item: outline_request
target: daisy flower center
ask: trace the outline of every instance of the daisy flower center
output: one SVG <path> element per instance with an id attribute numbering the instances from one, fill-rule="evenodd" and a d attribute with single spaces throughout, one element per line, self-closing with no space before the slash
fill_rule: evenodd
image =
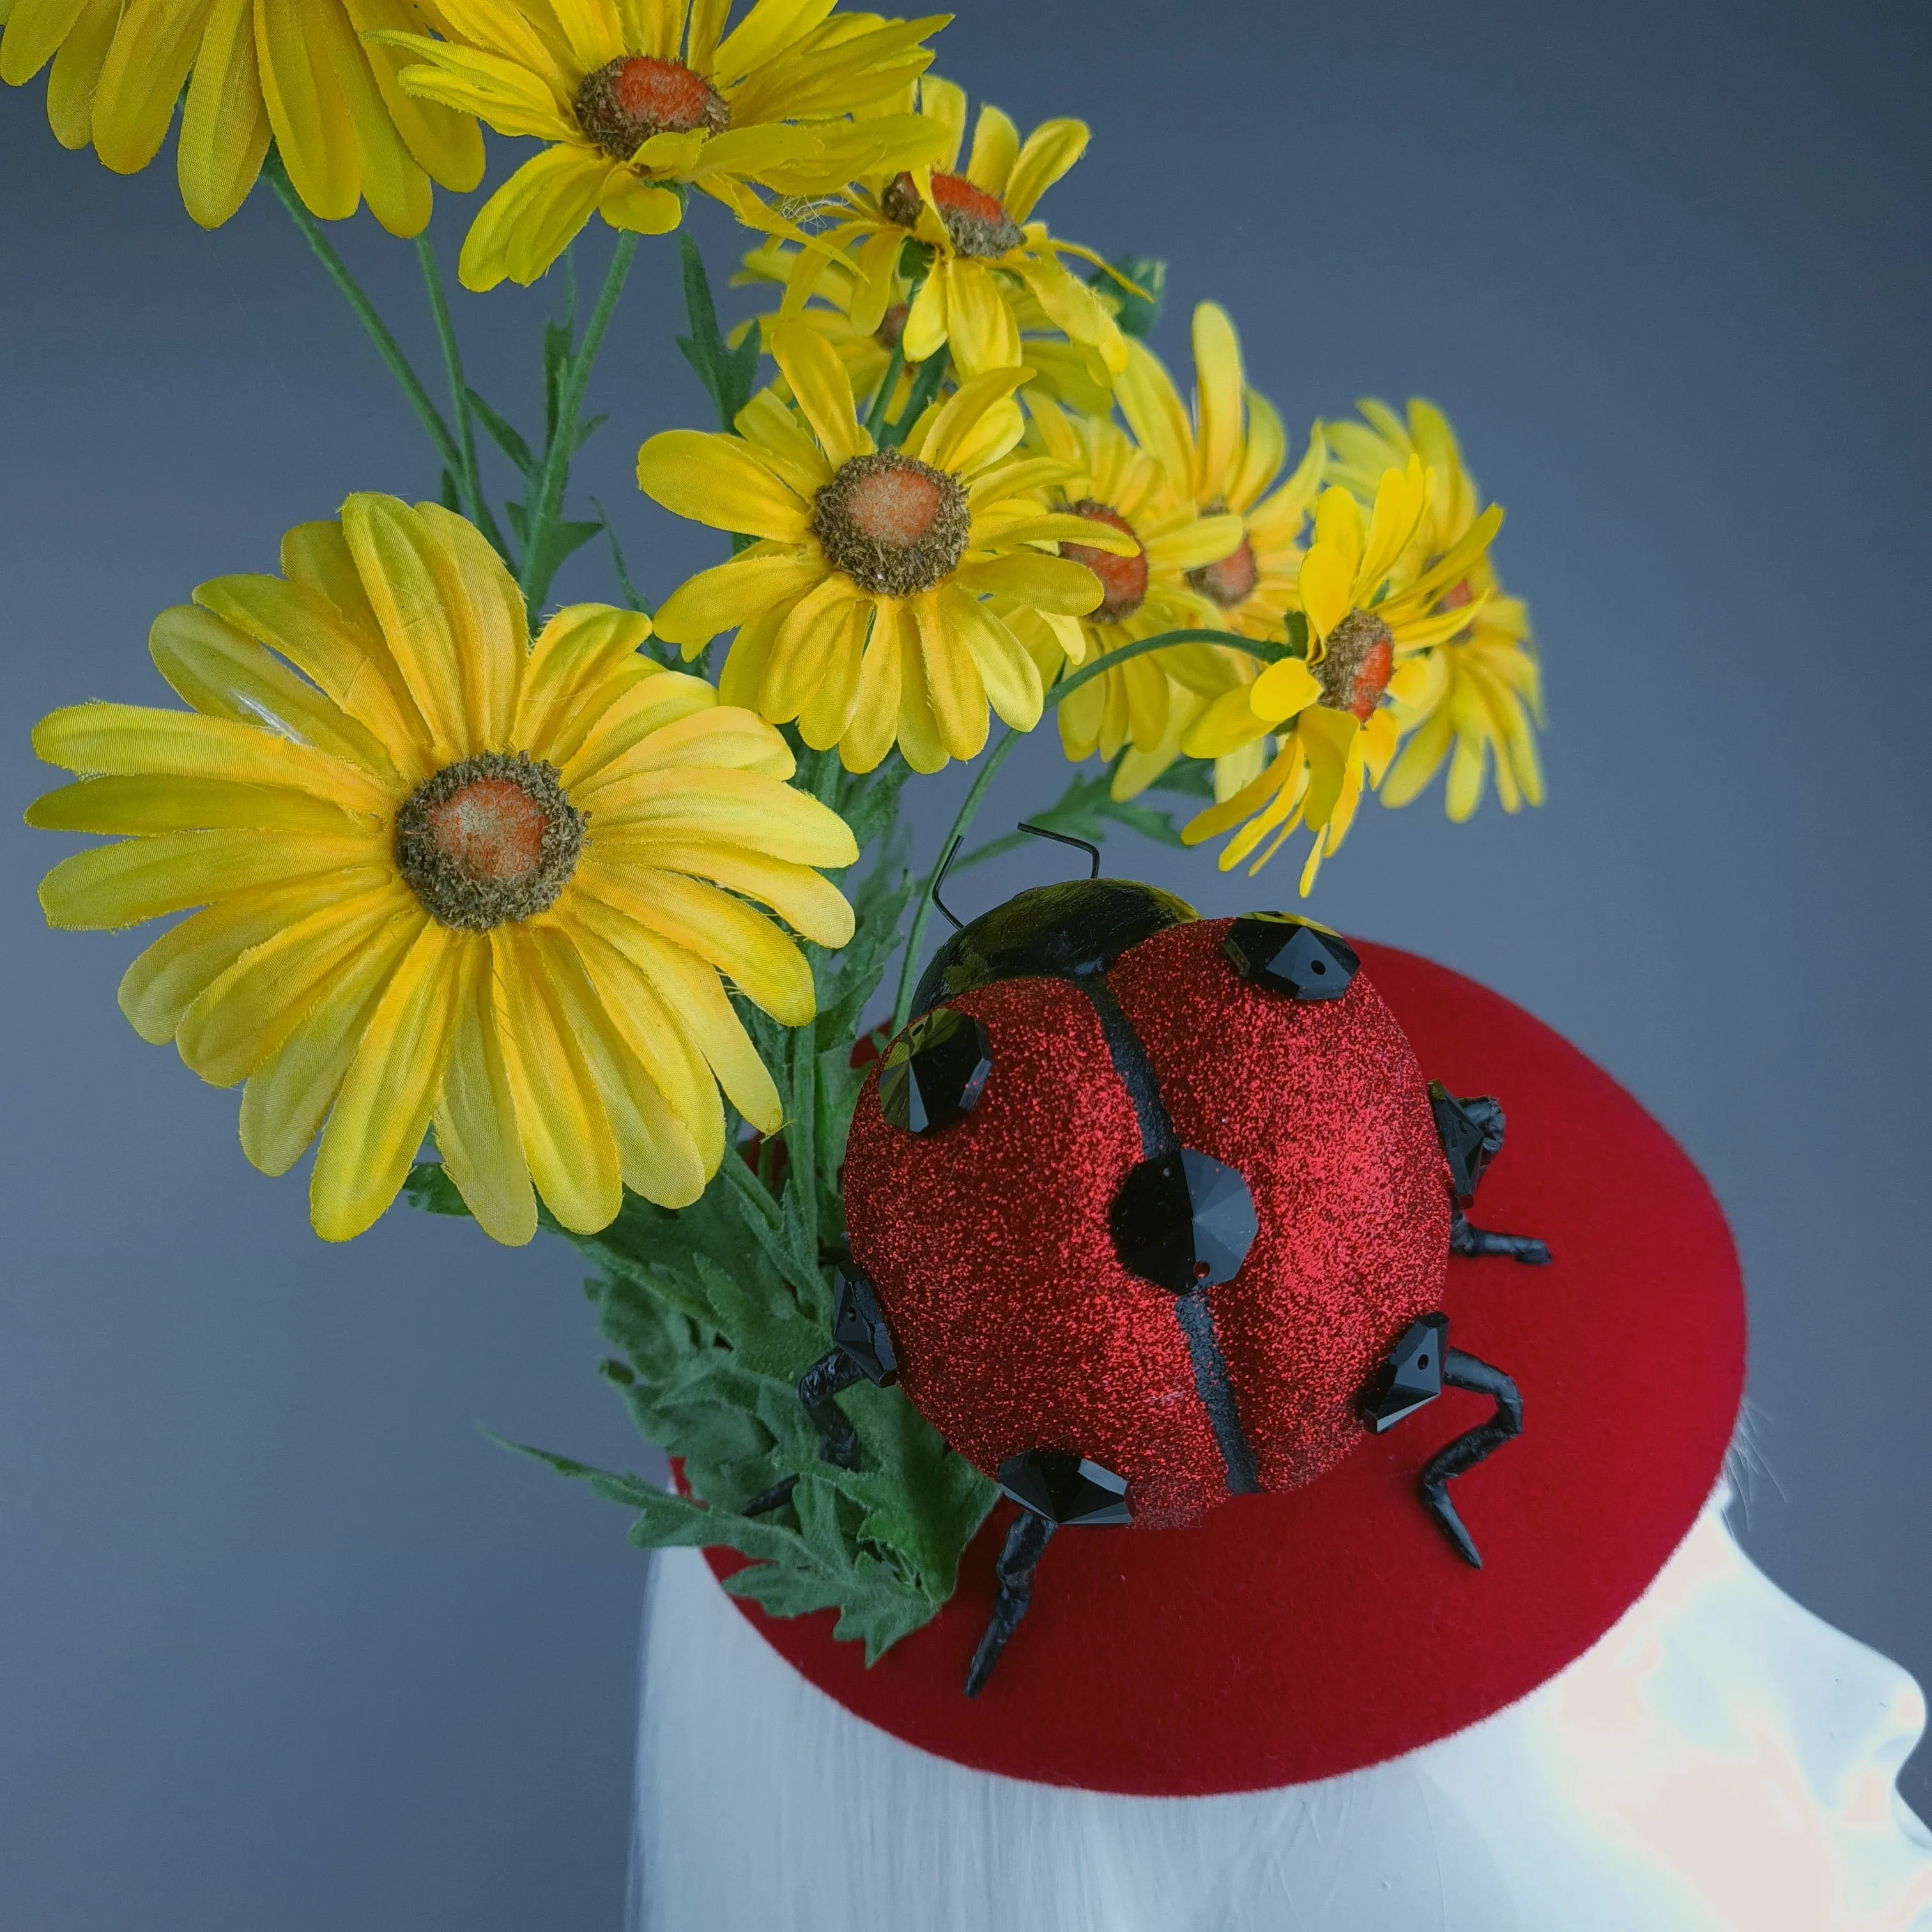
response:
<path id="1" fill-rule="evenodd" d="M 608 63 L 588 74 L 579 86 L 574 106 L 580 130 L 613 159 L 627 162 L 643 142 L 660 133 L 688 133 L 700 129 L 716 135 L 729 126 L 729 109 L 720 94 L 703 78 L 678 62 L 646 56 L 627 56 Z"/>
<path id="2" fill-rule="evenodd" d="M 905 597 L 932 589 L 956 569 L 967 548 L 971 520 L 965 492 L 955 477 L 890 448 L 847 460 L 815 495 L 810 526 L 830 565 L 875 595 Z"/>
<path id="3" fill-rule="evenodd" d="M 1145 599 L 1148 586 L 1148 565 L 1144 548 L 1131 556 L 1122 556 L 1083 544 L 1062 542 L 1060 554 L 1084 566 L 1100 580 L 1103 594 L 1102 604 L 1087 615 L 1090 621 L 1099 623 L 1120 622 L 1136 614 Z M 1072 514 L 1106 524 L 1139 541 L 1130 522 L 1109 506 L 1093 500 L 1082 500 L 1068 506 Z"/>
<path id="4" fill-rule="evenodd" d="M 1250 542 L 1245 536 L 1238 548 L 1226 557 L 1186 573 L 1187 583 L 1222 609 L 1230 609 L 1244 603 L 1254 592 L 1258 578 L 1258 571 Z"/>
<path id="5" fill-rule="evenodd" d="M 1330 634 L 1324 656 L 1311 668 L 1322 684 L 1324 703 L 1332 709 L 1347 712 L 1364 722 L 1371 716 L 1385 689 L 1394 668 L 1392 634 L 1386 625 L 1373 614 L 1358 610 L 1351 610 Z"/>
<path id="6" fill-rule="evenodd" d="M 956 250 L 961 255 L 991 259 L 1003 256 L 1024 242 L 1024 232 L 1007 213 L 1000 199 L 958 175 L 934 172 L 930 182 L 933 202 Z M 888 185 L 881 196 L 880 207 L 887 220 L 908 229 L 916 227 L 924 206 L 910 173 L 900 173 Z"/>
<path id="7" fill-rule="evenodd" d="M 569 804 L 555 767 L 526 754 L 483 752 L 440 770 L 412 794 L 397 813 L 394 848 L 398 869 L 428 911 L 444 926 L 474 932 L 527 919 L 553 905 L 574 872 L 582 848 L 586 817 Z"/>

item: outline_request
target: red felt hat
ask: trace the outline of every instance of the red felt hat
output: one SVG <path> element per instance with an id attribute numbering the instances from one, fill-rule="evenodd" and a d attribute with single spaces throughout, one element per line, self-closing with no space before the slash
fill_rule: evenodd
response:
<path id="1" fill-rule="evenodd" d="M 964 1558 L 956 1594 L 940 1616 L 866 1668 L 859 1646 L 832 1640 L 832 1613 L 778 1619 L 739 1598 L 741 1613 L 809 1680 L 851 1712 L 905 1742 L 968 1766 L 1038 1781 L 1135 1796 L 1209 1796 L 1334 1777 L 1422 1747 L 1474 1724 L 1528 1694 L 1590 1647 L 1638 1598 L 1688 1532 L 1718 1477 L 1742 1394 L 1745 1324 L 1738 1261 L 1721 1213 L 1703 1179 L 1670 1136 L 1610 1077 L 1530 1015 L 1462 976 L 1400 950 L 1362 944 L 1360 974 L 1400 1027 L 1422 1073 L 1456 1094 L 1496 1095 L 1508 1112 L 1508 1144 L 1482 1181 L 1477 1219 L 1548 1242 L 1546 1268 L 1451 1256 L 1438 1292 L 1454 1342 L 1514 1377 L 1526 1409 L 1524 1433 L 1456 1481 L 1455 1504 L 1481 1550 L 1483 1567 L 1468 1566 L 1418 1501 L 1417 1473 L 1438 1450 L 1491 1412 L 1486 1399 L 1453 1389 L 1386 1435 L 1357 1431 L 1339 1459 L 1314 1443 L 1321 1472 L 1289 1490 L 1228 1497 L 1186 1528 L 1068 1527 L 1052 1538 L 1040 1564 L 1034 1601 L 982 1694 L 969 1701 L 960 1688 L 995 1602 L 994 1562 L 1014 1508 L 1003 1501 Z M 1177 1006 L 1160 1025 L 1136 1014 L 1162 1081 L 1219 1049 Z M 1226 922 L 1200 922 L 1146 942 L 1177 969 L 1221 945 Z M 950 1001 L 986 1014 L 999 1064 L 997 986 Z M 869 1086 L 854 1129 L 860 1140 L 878 1106 Z M 720 1576 L 744 1561 L 717 1549 L 706 1553 Z M 1204 1114 L 1187 1136 L 1214 1154 Z"/>

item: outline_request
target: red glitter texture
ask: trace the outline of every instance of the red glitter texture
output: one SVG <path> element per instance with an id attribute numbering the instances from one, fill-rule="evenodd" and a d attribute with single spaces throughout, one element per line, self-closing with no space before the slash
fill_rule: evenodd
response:
<path id="1" fill-rule="evenodd" d="M 814 1684 L 850 1711 L 912 1744 L 966 1766 L 1038 1781 L 1133 1795 L 1207 1796 L 1340 1775 L 1431 1743 L 1516 1701 L 1581 1654 L 1636 1600 L 1688 1532 L 1718 1477 L 1742 1394 L 1745 1322 L 1736 1258 L 1718 1204 L 1689 1160 L 1628 1094 L 1549 1028 L 1486 988 L 1408 954 L 1358 944 L 1366 970 L 1414 1048 L 1421 1070 L 1460 1094 L 1498 1095 L 1508 1113 L 1508 1145 L 1483 1181 L 1478 1218 L 1485 1225 L 1544 1237 L 1553 1252 L 1547 1268 L 1451 1257 L 1442 1299 L 1456 1344 L 1511 1373 L 1524 1395 L 1526 1432 L 1456 1483 L 1455 1499 L 1485 1558 L 1480 1570 L 1463 1564 L 1416 1499 L 1416 1474 L 1437 1449 L 1490 1413 L 1486 1401 L 1456 1390 L 1297 1490 L 1233 1498 L 1184 1530 L 1070 1529 L 1054 1537 L 1040 1565 L 1032 1606 L 980 1698 L 967 1700 L 960 1688 L 994 1598 L 994 1562 L 1012 1510 L 1002 1504 L 964 1558 L 957 1594 L 940 1616 L 867 1670 L 861 1646 L 833 1642 L 832 1612 L 781 1620 L 738 1598 L 735 1607 Z M 1208 1070 L 1240 1049 L 1230 1028 L 1185 1042 Z M 1107 1103 L 1098 1096 L 1042 1130 L 1061 1148 Z M 725 1575 L 744 1559 L 716 1550 L 708 1558 Z"/>
<path id="2" fill-rule="evenodd" d="M 929 1140 L 888 1127 L 869 1082 L 856 1112 L 844 1177 L 848 1232 L 892 1329 L 908 1394 L 953 1447 L 987 1473 L 1027 1448 L 1073 1450 L 1125 1475 L 1137 1526 L 1180 1525 L 1226 1497 L 1225 1473 L 1169 1294 L 1123 1267 L 1108 1231 L 1109 1203 L 1142 1152 L 1138 1125 L 1088 999 L 1064 982 L 1035 980 L 994 985 L 952 1000 L 986 1026 L 994 1068 L 978 1106 L 964 1120 Z M 1448 1256 L 1448 1180 L 1414 1055 L 1364 974 L 1340 1001 L 1301 1005 L 1247 986 L 1222 952 L 1228 920 L 1172 927 L 1129 951 L 1108 981 L 1146 1052 L 1180 1141 L 1241 1172 L 1255 1199 L 1259 1233 L 1239 1274 L 1207 1293 L 1244 1427 L 1264 1487 L 1292 1489 L 1328 1469 L 1364 1437 L 1352 1403 L 1394 1339 L 1417 1316 L 1439 1305 Z"/>

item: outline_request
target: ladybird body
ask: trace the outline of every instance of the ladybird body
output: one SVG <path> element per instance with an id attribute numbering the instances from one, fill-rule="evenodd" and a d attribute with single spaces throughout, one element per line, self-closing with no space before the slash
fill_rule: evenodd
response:
<path id="1" fill-rule="evenodd" d="M 1441 1301 L 1450 1246 L 1450 1180 L 1423 1073 L 1400 1028 L 1344 945 L 1306 922 L 1274 916 L 1203 922 L 1169 894 L 1099 879 L 1024 893 L 955 934 L 928 968 L 914 1004 L 920 1013 L 868 1080 L 854 1112 L 844 1180 L 849 1242 L 888 1327 L 906 1394 L 954 1448 L 996 1478 L 1030 1456 L 1125 1482 L 1125 1515 L 1142 1526 L 1186 1524 L 1232 1493 L 1296 1488 L 1335 1465 L 1364 1436 L 1358 1401 L 1397 1336 Z"/>

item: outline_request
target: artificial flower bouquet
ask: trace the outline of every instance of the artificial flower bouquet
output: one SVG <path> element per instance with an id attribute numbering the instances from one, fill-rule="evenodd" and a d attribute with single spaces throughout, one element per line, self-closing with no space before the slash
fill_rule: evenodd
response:
<path id="1" fill-rule="evenodd" d="M 305 1158 L 316 1232 L 352 1240 L 402 1198 L 515 1245 L 544 1228 L 590 1264 L 609 1382 L 678 1472 L 678 1491 L 545 1456 L 632 1511 L 638 1544 L 728 1546 L 748 1559 L 726 1586 L 781 1616 L 830 1608 L 872 1658 L 935 1616 L 998 1490 L 884 1378 L 836 1392 L 856 1453 L 831 1459 L 800 1386 L 834 1344 L 844 1142 L 861 1084 L 910 1018 L 936 877 L 908 872 L 904 788 L 955 760 L 980 762 L 942 855 L 968 865 L 1004 842 L 959 850 L 1004 757 L 1051 714 L 1074 771 L 1036 826 L 1078 842 L 1126 826 L 1258 869 L 1298 837 L 1305 896 L 1370 791 L 1405 805 L 1444 770 L 1449 815 L 1540 800 L 1538 666 L 1525 610 L 1495 575 L 1496 529 L 1442 414 L 1426 402 L 1315 424 L 1298 452 L 1273 404 L 1247 385 L 1234 325 L 1211 300 L 1193 308 L 1190 387 L 1148 345 L 1166 291 L 1159 260 L 1055 238 L 1040 207 L 1089 139 L 1073 118 L 1020 130 L 928 71 L 941 16 L 907 21 L 786 1 L 586 0 L 0 0 L 0 78 L 18 87 L 45 70 L 53 134 L 124 173 L 152 163 L 172 130 L 188 213 L 215 227 L 261 184 L 280 199 L 398 380 L 441 472 L 434 501 L 362 494 L 286 535 L 276 568 L 216 578 L 154 620 L 149 650 L 185 709 L 83 703 L 41 721 L 34 748 L 74 777 L 29 808 L 33 826 L 105 838 L 56 864 L 40 890 L 51 925 L 104 930 L 175 919 L 127 969 L 119 1004 L 136 1031 L 240 1096 L 242 1150 L 269 1175 Z M 638 452 L 640 490 L 724 537 L 716 566 L 668 587 L 620 543 L 621 518 L 572 516 L 569 485 L 595 364 L 640 246 L 684 286 L 690 332 L 677 343 L 716 406 L 716 424 L 656 434 Z M 427 230 L 434 194 L 470 194 L 485 172 L 484 129 L 534 148 L 470 218 L 458 275 L 470 291 L 548 276 L 595 217 L 616 238 L 595 304 L 545 331 L 543 434 L 528 439 L 470 386 Z M 412 367 L 327 238 L 363 202 L 392 234 L 416 239 L 445 364 L 445 399 Z M 758 311 L 728 333 L 686 223 L 694 193 L 720 204 L 742 232 L 730 275 Z M 602 539 L 614 601 L 555 606 L 559 567 Z M 1151 792 L 1187 805 L 1178 830 Z"/>

